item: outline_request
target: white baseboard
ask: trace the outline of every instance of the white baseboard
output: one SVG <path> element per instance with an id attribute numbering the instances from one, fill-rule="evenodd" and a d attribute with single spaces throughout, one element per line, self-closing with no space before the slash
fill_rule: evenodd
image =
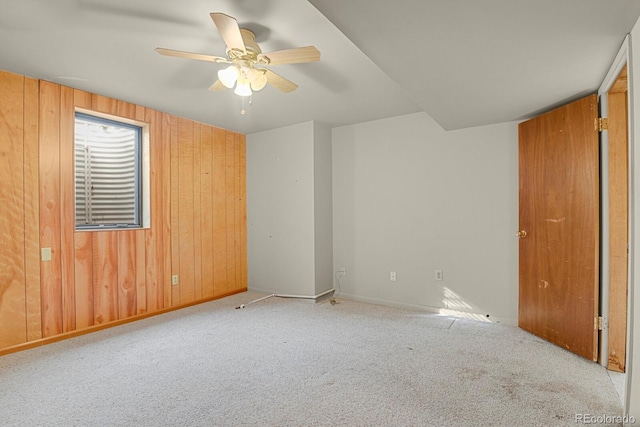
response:
<path id="1" fill-rule="evenodd" d="M 454 317 L 484 322 L 497 323 L 512 326 L 517 326 L 517 320 L 508 318 L 496 317 L 491 317 L 487 318 L 485 314 L 452 310 L 441 307 L 437 307 L 413 304 L 389 300 L 368 297 L 343 293 L 340 293 L 336 298 L 344 298 L 369 303 L 404 309 L 408 309 L 418 311 L 422 311 Z"/>
<path id="2" fill-rule="evenodd" d="M 491 317 L 487 318 L 485 314 L 481 313 L 459 311 L 447 309 L 443 307 L 438 307 L 423 305 L 413 304 L 396 301 L 349 294 L 341 292 L 337 297 L 374 304 L 404 309 L 434 313 L 459 318 L 484 322 L 497 323 L 512 326 L 517 326 L 517 319 L 504 318 L 500 317 Z M 278 294 L 277 290 L 268 289 L 253 287 L 249 287 L 248 290 L 264 294 Z"/>
<path id="3" fill-rule="evenodd" d="M 252 287 L 247 289 L 250 291 L 262 293 L 276 297 L 285 298 L 292 298 L 301 300 L 305 300 L 313 302 L 319 302 L 331 298 L 336 289 L 333 288 L 329 289 L 316 295 L 306 295 L 288 294 L 284 294 L 274 291 L 266 289 Z"/>
<path id="4" fill-rule="evenodd" d="M 248 287 L 248 291 L 259 292 L 257 293 L 268 294 L 273 294 L 277 293 L 277 291 L 272 289 L 268 289 L 253 287 Z"/>

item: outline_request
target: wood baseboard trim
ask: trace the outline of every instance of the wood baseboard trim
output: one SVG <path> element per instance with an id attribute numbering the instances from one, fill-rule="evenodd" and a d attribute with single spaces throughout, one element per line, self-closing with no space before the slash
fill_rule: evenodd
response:
<path id="1" fill-rule="evenodd" d="M 72 331 L 45 338 L 40 339 L 0 349 L 0 357 L 9 354 L 34 348 L 95 332 L 109 328 L 118 326 L 155 316 L 197 305 L 220 299 L 247 291 L 247 287 L 216 296 L 207 298 L 176 306 L 161 309 L 157 311 L 151 312 L 101 324 L 91 326 L 80 330 Z"/>

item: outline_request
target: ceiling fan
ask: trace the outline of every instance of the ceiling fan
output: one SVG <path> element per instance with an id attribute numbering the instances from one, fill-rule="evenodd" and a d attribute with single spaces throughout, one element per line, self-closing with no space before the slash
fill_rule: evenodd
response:
<path id="1" fill-rule="evenodd" d="M 286 93 L 296 90 L 298 85 L 263 66 L 313 62 L 319 61 L 320 53 L 316 47 L 309 46 L 263 53 L 255 40 L 255 34 L 248 29 L 240 28 L 236 19 L 223 13 L 210 13 L 211 17 L 227 47 L 226 52 L 227 57 L 222 57 L 163 48 L 155 48 L 156 52 L 162 55 L 207 61 L 232 65 L 218 71 L 218 79 L 209 89 L 213 91 L 222 90 L 235 87 L 234 93 L 241 96 L 250 96 L 252 92 L 261 90 L 268 84 Z"/>

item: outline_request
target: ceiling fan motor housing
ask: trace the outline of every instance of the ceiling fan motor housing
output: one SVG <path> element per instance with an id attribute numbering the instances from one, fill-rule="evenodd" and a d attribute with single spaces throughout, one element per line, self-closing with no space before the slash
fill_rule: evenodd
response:
<path id="1" fill-rule="evenodd" d="M 262 52 L 259 46 L 255 41 L 255 34 L 251 31 L 242 27 L 240 30 L 245 47 L 246 53 L 236 49 L 229 49 L 227 52 L 228 57 L 232 62 L 239 63 L 246 66 L 250 66 L 255 63 L 262 62 L 258 57 Z"/>

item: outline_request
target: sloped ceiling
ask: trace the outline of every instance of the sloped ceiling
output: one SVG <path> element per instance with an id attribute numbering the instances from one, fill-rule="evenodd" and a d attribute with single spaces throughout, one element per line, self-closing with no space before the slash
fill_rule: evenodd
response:
<path id="1" fill-rule="evenodd" d="M 0 10 L 0 69 L 83 89 L 247 134 L 313 120 L 333 127 L 425 110 L 447 130 L 519 119 L 585 93 L 596 90 L 625 36 L 640 15 L 640 2 L 633 0 L 602 1 L 598 0 L 397 0 L 392 2 L 376 0 L 205 0 L 2 0 Z M 323 53 L 319 63 L 275 66 L 273 70 L 299 84 L 299 90 L 286 95 L 269 86 L 255 95 L 246 115 L 240 115 L 241 101 L 233 92 L 208 92 L 220 64 L 159 56 L 154 51 L 155 46 L 224 56 L 225 47 L 209 16 L 209 12 L 224 12 L 237 18 L 241 26 L 252 30 L 264 52 L 314 44 Z"/>
<path id="2" fill-rule="evenodd" d="M 522 119 L 597 90 L 621 45 L 640 15 L 640 2 L 633 0 L 602 1 L 598 0 L 393 0 L 352 0 L 345 2 L 330 0 L 309 0 L 335 25 L 388 75 L 408 92 L 418 105 L 447 130 Z"/>

